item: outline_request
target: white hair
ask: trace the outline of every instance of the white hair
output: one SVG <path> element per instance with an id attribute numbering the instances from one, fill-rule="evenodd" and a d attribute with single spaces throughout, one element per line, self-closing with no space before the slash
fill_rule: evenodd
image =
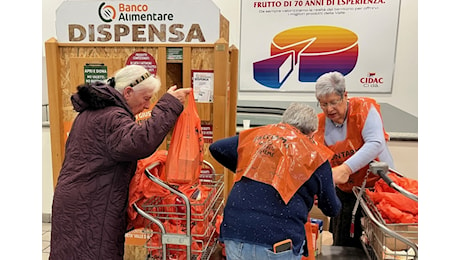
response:
<path id="1" fill-rule="evenodd" d="M 161 82 L 159 78 L 145 73 L 149 73 L 147 69 L 140 65 L 128 65 L 123 68 L 117 71 L 114 76 L 115 84 L 115 89 L 122 93 L 126 87 L 131 85 L 135 91 L 139 90 L 148 89 L 153 89 L 154 93 L 158 92 L 161 86 Z M 146 74 L 148 76 L 145 78 Z M 140 82 L 136 84 L 139 80 Z"/>
<path id="2" fill-rule="evenodd" d="M 300 130 L 304 134 L 309 134 L 317 130 L 318 124 L 318 119 L 316 111 L 310 106 L 305 104 L 299 103 L 291 103 L 288 108 L 284 111 L 281 122 L 289 124 L 295 127 Z"/>
<path id="3" fill-rule="evenodd" d="M 344 75 L 339 72 L 335 71 L 333 72 L 329 72 L 322 75 L 318 78 L 315 85 L 316 93 L 316 97 L 318 100 L 323 97 L 329 94 L 333 94 L 334 93 L 343 97 L 344 94 L 346 90 L 345 84 L 345 80 Z"/>

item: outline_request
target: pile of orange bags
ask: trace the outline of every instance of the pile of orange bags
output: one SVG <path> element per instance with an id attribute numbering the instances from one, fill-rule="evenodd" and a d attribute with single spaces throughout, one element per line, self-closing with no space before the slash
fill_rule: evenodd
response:
<path id="1" fill-rule="evenodd" d="M 381 179 L 375 183 L 374 192 L 366 188 L 366 194 L 373 202 L 386 222 L 387 224 L 402 223 L 418 223 L 418 202 L 408 198 L 392 188 Z M 418 196 L 418 181 L 412 179 L 401 177 L 391 172 L 388 176 L 398 185 L 407 191 Z"/>
<path id="2" fill-rule="evenodd" d="M 140 215 L 134 210 L 133 205 L 135 203 L 140 207 L 148 201 L 146 200 L 151 200 L 156 197 L 161 198 L 170 194 L 170 192 L 148 178 L 144 173 L 146 168 L 149 168 L 149 172 L 154 176 L 164 181 L 165 179 L 164 168 L 167 156 L 167 151 L 163 150 L 157 150 L 155 153 L 148 157 L 138 161 L 137 169 L 129 185 L 129 196 L 128 217 L 129 222 L 127 230 L 146 227 L 145 226 L 150 222 Z M 157 166 L 150 168 L 153 163 L 159 164 Z"/>
<path id="3" fill-rule="evenodd" d="M 132 228 L 148 228 L 152 230 L 154 234 L 149 240 L 147 245 L 152 256 L 161 256 L 161 234 L 160 230 L 156 224 L 151 224 L 149 220 L 143 217 L 134 210 L 133 205 L 135 203 L 147 213 L 160 220 L 165 228 L 167 233 L 186 234 L 186 205 L 182 198 L 149 179 L 145 174 L 146 168 L 153 175 L 166 183 L 165 166 L 168 151 L 160 150 L 148 157 L 138 161 L 137 170 L 130 184 L 128 215 L 129 221 L 128 230 Z M 209 239 L 216 227 L 212 224 L 215 213 L 210 206 L 212 199 L 215 195 L 216 190 L 205 185 L 199 181 L 193 184 L 183 184 L 176 186 L 178 191 L 187 196 L 191 205 L 191 219 L 192 251 L 202 251 L 205 244 Z M 167 245 L 167 249 L 168 259 L 186 259 L 186 247 L 178 245 Z M 145 204 L 147 208 L 143 207 Z"/>
<path id="4" fill-rule="evenodd" d="M 193 186 L 182 185 L 177 189 L 187 196 L 191 204 L 191 218 L 192 252 L 203 251 L 207 241 L 209 241 L 215 228 L 212 222 L 215 214 L 209 206 L 214 190 L 201 184 Z M 162 223 L 165 228 L 167 233 L 182 234 L 186 234 L 186 208 L 185 203 L 182 198 L 175 194 L 171 193 L 160 200 L 160 205 L 154 206 L 153 209 L 157 210 L 157 217 Z M 161 256 L 161 233 L 157 225 L 150 226 L 154 234 L 147 243 L 151 256 Z M 168 259 L 186 259 L 186 246 L 170 244 L 167 244 L 167 251 Z M 199 254 L 197 259 L 200 259 Z M 207 210 L 210 212 L 205 212 Z"/>

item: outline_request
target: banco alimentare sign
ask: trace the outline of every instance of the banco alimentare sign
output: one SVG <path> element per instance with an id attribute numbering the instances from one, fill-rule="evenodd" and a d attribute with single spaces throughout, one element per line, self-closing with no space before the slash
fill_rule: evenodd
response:
<path id="1" fill-rule="evenodd" d="M 220 9 L 210 0 L 158 0 L 140 1 L 127 0 L 123 1 L 64 1 L 56 11 L 56 30 L 58 42 L 87 43 L 127 43 L 131 42 L 146 43 L 213 43 L 219 38 L 220 22 Z"/>

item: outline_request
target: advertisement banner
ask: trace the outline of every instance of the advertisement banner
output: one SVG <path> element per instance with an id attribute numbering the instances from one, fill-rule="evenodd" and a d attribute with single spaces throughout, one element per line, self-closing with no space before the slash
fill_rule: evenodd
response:
<path id="1" fill-rule="evenodd" d="M 325 72 L 338 71 L 345 75 L 348 92 L 368 92 L 391 93 L 394 70 L 400 4 L 400 0 L 310 0 L 256 1 L 243 0 L 241 6 L 240 72 L 239 91 L 313 92 L 316 79 Z"/>
<path id="2" fill-rule="evenodd" d="M 58 42 L 87 43 L 203 43 L 213 43 L 219 39 L 220 21 L 220 9 L 210 0 L 170 0 L 166 1 L 158 0 L 138 1 L 127 0 L 123 1 L 63 1 L 56 13 L 56 33 Z"/>

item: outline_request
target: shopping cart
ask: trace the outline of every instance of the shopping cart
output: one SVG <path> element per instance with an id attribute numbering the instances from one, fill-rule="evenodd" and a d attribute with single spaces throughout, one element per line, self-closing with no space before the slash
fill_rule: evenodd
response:
<path id="1" fill-rule="evenodd" d="M 151 168 L 158 167 L 159 163 L 154 163 L 150 166 L 146 168 L 145 173 L 149 179 L 170 192 L 169 196 L 148 198 L 141 206 L 134 203 L 133 207 L 142 217 L 146 218 L 148 223 L 144 228 L 143 232 L 149 237 L 144 246 L 148 249 L 149 253 L 146 258 L 147 260 L 156 259 L 184 259 L 188 260 L 197 259 L 208 260 L 216 248 L 218 243 L 218 239 L 216 229 L 216 222 L 223 212 L 223 199 L 224 179 L 222 174 L 216 174 L 214 168 L 210 163 L 203 161 L 202 173 L 200 179 L 202 190 L 206 190 L 207 194 L 205 198 L 197 198 L 199 193 L 198 189 L 194 190 L 193 194 L 186 195 L 177 188 L 164 182 L 150 173 Z"/>
<path id="2" fill-rule="evenodd" d="M 368 259 L 387 260 L 393 259 L 414 260 L 418 260 L 418 223 L 391 224 L 387 224 L 373 202 L 366 193 L 364 188 L 354 187 L 353 191 L 358 200 L 363 212 L 363 217 L 361 221 L 363 232 L 361 236 L 361 242 Z M 387 164 L 382 162 L 372 162 L 369 167 L 369 171 L 380 176 L 388 185 L 400 193 L 418 203 L 418 197 L 398 185 L 387 175 L 390 171 L 402 177 L 405 177 L 396 171 L 389 168 Z"/>

